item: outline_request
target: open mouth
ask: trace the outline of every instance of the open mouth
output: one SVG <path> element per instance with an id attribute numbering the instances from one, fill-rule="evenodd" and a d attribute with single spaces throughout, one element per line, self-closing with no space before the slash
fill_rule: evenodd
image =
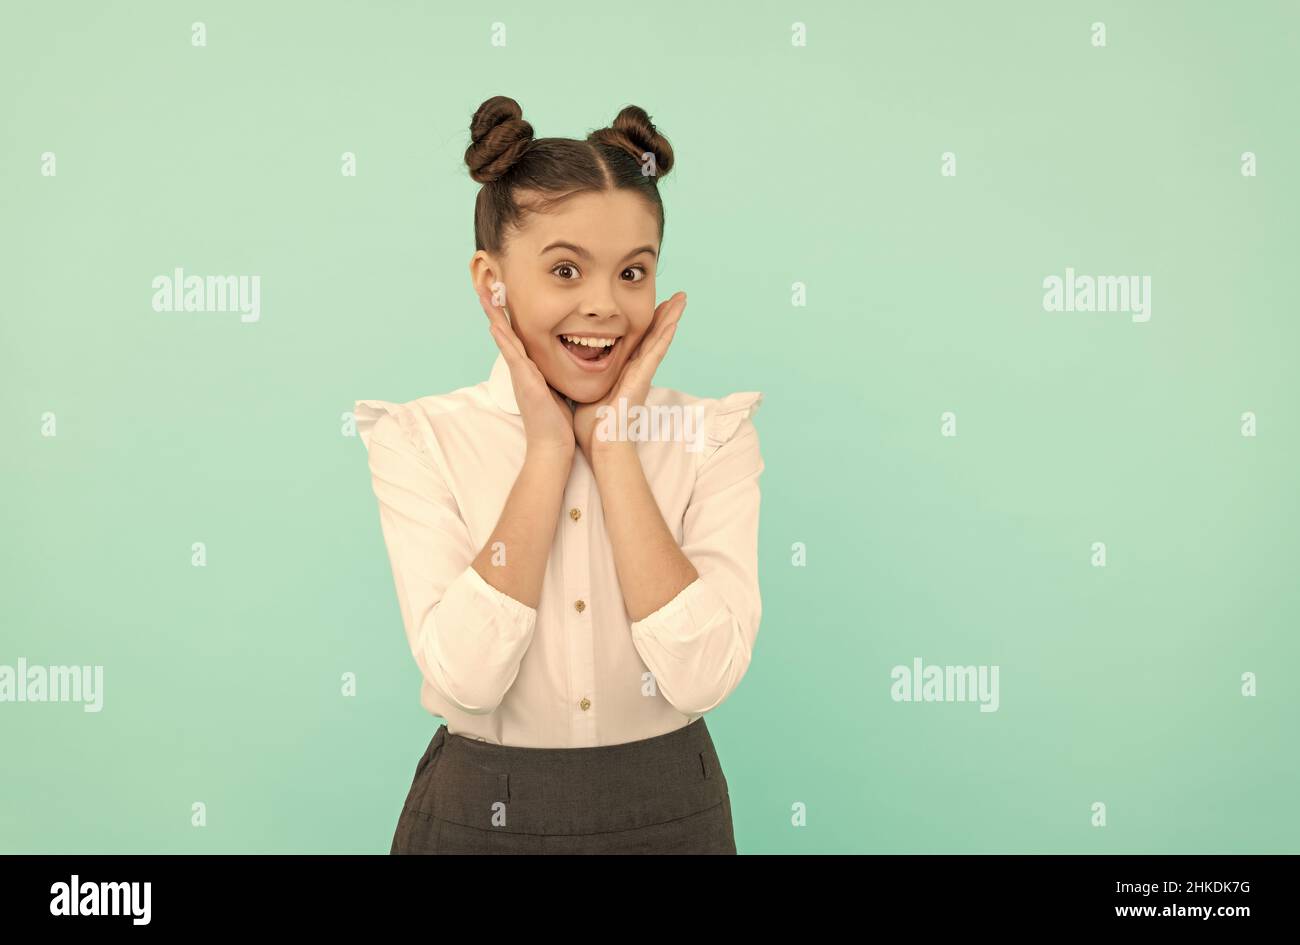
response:
<path id="1" fill-rule="evenodd" d="M 613 354 L 622 340 L 622 335 L 615 338 L 602 338 L 591 336 L 562 334 L 557 336 L 557 341 L 579 368 L 588 371 L 600 371 L 612 360 Z"/>

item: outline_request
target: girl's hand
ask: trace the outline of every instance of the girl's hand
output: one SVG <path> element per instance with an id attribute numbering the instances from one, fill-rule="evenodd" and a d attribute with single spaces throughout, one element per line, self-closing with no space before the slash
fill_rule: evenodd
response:
<path id="1" fill-rule="evenodd" d="M 624 365 L 619 377 L 609 392 L 602 400 L 588 404 L 578 404 L 573 417 L 574 434 L 584 454 L 590 462 L 594 454 L 615 444 L 618 440 L 604 441 L 592 435 L 598 420 L 597 411 L 602 406 L 609 406 L 617 416 L 620 398 L 626 399 L 628 413 L 635 406 L 644 406 L 654 374 L 666 353 L 686 304 L 686 293 L 678 292 L 657 307 L 649 327 L 634 351 Z"/>
<path id="2" fill-rule="evenodd" d="M 572 412 L 566 400 L 551 387 L 535 363 L 528 357 L 524 346 L 513 330 L 503 308 L 495 305 L 485 290 L 478 288 L 478 295 L 489 321 L 489 329 L 510 370 L 512 384 L 524 424 L 528 452 L 545 452 L 571 459 L 575 444 Z"/>

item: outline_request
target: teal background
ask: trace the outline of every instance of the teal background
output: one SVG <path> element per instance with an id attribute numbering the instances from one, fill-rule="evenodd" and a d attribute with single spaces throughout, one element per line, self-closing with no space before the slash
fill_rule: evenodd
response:
<path id="1" fill-rule="evenodd" d="M 631 102 L 648 109 L 678 159 L 663 187 L 667 225 L 656 296 L 687 290 L 691 303 L 655 383 L 704 396 L 761 389 L 763 621 L 752 666 L 737 693 L 707 717 L 729 780 L 740 853 L 964 852 L 1189 853 L 1300 852 L 1296 755 L 1300 530 L 1296 283 L 1300 13 L 1294 3 L 970 3 L 496 4 L 484 10 L 428 4 L 146 3 L 11 4 L 0 29 L 0 246 L 6 302 L 0 327 L 1 663 L 103 664 L 106 708 L 95 715 L 74 704 L 0 704 L 0 850 L 11 852 L 386 852 L 414 767 L 438 721 L 419 707 L 419 675 L 404 638 L 361 442 L 345 433 L 354 399 L 406 400 L 485 380 L 496 352 L 468 280 L 475 185 L 462 164 L 472 111 L 494 93 L 516 97 L 539 136 L 585 136 Z M 998 664 L 1001 708 L 892 702 L 889 670 L 918 656 L 930 664 Z M 151 279 L 178 266 L 197 274 L 260 274 L 262 315 L 153 312 Z M 1042 310 L 1043 278 L 1076 272 L 1152 276 L 1152 317 Z M 1108 567 L 1090 566 L 1092 541 L 1107 542 Z M 1258 177 L 1240 175 L 1241 152 L 1258 154 Z M 208 47 L 190 46 L 193 21 L 207 23 Z M 191 567 L 192 542 L 207 543 L 208 567 Z M 340 176 L 342 152 L 357 154 L 358 177 Z M 207 804 L 208 826 L 190 827 L 192 802 Z M 1239 435 L 1244 411 L 1258 415 L 1258 437 Z M 940 176 L 942 152 L 956 152 L 958 176 Z M 358 674 L 358 696 L 340 696 L 342 673 Z M 43 412 L 58 415 L 58 437 L 40 436 Z M 942 412 L 957 414 L 958 436 L 940 436 Z M 57 154 L 57 177 L 40 176 L 42 152 Z M 1258 674 L 1258 696 L 1240 694 L 1242 672 Z M 1106 23 L 1107 47 L 1090 45 L 1092 22 Z M 793 22 L 807 24 L 807 47 L 791 46 Z M 1090 825 L 1092 803 L 1106 803 L 1107 826 Z M 507 46 L 490 45 L 492 23 L 505 23 Z M 791 566 L 793 543 L 806 544 L 807 566 Z"/>

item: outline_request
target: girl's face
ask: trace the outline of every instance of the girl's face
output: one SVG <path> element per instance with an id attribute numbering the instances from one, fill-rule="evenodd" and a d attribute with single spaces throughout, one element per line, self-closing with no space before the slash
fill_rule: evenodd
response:
<path id="1" fill-rule="evenodd" d="M 505 306 L 514 331 L 550 385 L 576 402 L 591 403 L 605 397 L 651 323 L 655 307 L 655 276 L 659 243 L 656 218 L 643 198 L 628 190 L 583 194 L 572 197 L 548 213 L 527 215 L 524 229 L 509 236 L 502 257 L 479 250 L 469 263 L 474 283 L 491 293 L 497 280 L 505 284 Z M 614 340 L 614 345 L 597 360 L 588 360 L 578 353 L 594 354 L 604 349 L 565 342 L 560 336 Z"/>

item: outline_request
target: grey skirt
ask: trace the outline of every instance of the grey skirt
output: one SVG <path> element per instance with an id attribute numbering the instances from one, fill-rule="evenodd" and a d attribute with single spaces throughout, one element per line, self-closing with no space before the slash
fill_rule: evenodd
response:
<path id="1" fill-rule="evenodd" d="M 417 766 L 390 848 L 390 854 L 445 854 L 736 853 L 727 782 L 703 717 L 670 733 L 616 745 L 559 749 L 503 746 L 449 733 L 445 723 L 440 726 Z"/>

